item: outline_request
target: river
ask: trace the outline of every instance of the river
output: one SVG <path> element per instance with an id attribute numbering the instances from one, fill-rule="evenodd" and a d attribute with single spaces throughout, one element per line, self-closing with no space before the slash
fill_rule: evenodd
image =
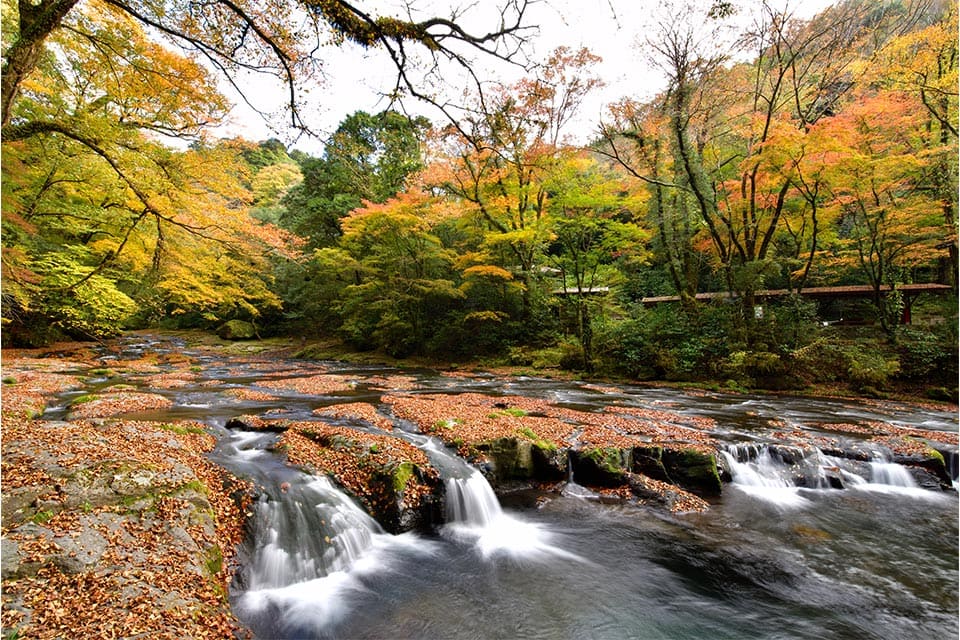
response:
<path id="1" fill-rule="evenodd" d="M 733 480 L 705 514 L 672 514 L 651 508 L 600 502 L 590 491 L 571 482 L 562 493 L 523 490 L 496 497 L 482 476 L 434 440 L 407 429 L 397 434 L 425 449 L 447 482 L 447 524 L 434 533 L 389 535 L 328 480 L 290 468 L 272 447 L 276 434 L 226 430 L 226 421 L 240 414 L 256 414 L 311 421 L 314 408 L 353 401 L 380 403 L 382 393 L 363 381 L 399 371 L 380 367 L 257 358 L 228 358 L 160 336 L 139 336 L 124 343 L 130 357 L 154 350 L 179 350 L 196 362 L 196 377 L 180 388 L 151 389 L 135 372 L 91 385 L 133 384 L 172 399 L 173 407 L 131 417 L 160 420 L 199 419 L 220 439 L 212 460 L 263 487 L 230 597 L 236 614 L 261 638 L 359 638 L 692 639 L 712 638 L 955 639 L 958 635 L 958 492 L 920 489 L 895 465 L 879 460 L 868 468 L 843 471 L 852 479 L 844 490 L 789 484 L 765 448 L 773 419 L 813 433 L 822 422 L 873 420 L 956 433 L 956 414 L 885 404 L 791 397 L 708 394 L 637 387 L 598 388 L 582 383 L 523 377 L 448 377 L 429 371 L 402 371 L 414 380 L 410 393 L 461 392 L 531 396 L 585 412 L 612 404 L 658 408 L 715 418 Z M 315 375 L 321 371 L 349 377 L 358 382 L 350 393 L 314 395 L 260 387 L 262 381 Z M 243 400 L 230 390 L 270 391 L 272 400 Z M 947 460 L 956 468 L 955 446 Z"/>

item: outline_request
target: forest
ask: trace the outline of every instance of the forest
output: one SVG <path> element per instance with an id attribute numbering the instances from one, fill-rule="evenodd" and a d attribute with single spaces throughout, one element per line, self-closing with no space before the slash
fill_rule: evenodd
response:
<path id="1" fill-rule="evenodd" d="M 766 2 L 754 23 L 738 32 L 733 49 L 716 46 L 735 15 L 733 2 L 698 7 L 646 34 L 640 47 L 667 82 L 654 96 L 625 96 L 607 109 L 581 145 L 577 107 L 605 81 L 593 71 L 599 58 L 587 50 L 561 46 L 517 81 L 469 94 L 455 118 L 414 116 L 399 108 L 348 115 L 316 156 L 276 140 L 219 139 L 208 132 L 231 106 L 219 89 L 217 72 L 260 63 L 279 46 L 296 50 L 298 33 L 270 17 L 270 3 L 243 25 L 201 12 L 177 24 L 177 38 L 195 45 L 194 53 L 163 43 L 168 16 L 148 2 L 3 1 L 2 334 L 4 346 L 37 346 L 67 338 L 97 341 L 134 328 L 197 329 L 238 337 L 297 336 L 339 342 L 356 351 L 450 363 L 480 362 L 643 380 L 715 383 L 731 389 L 840 385 L 871 396 L 901 385 L 937 399 L 956 399 L 958 350 L 957 285 L 958 260 L 957 3 L 950 0 L 843 1 L 804 21 Z M 383 19 L 359 25 L 337 12 L 344 3 L 314 3 L 315 17 L 342 39 L 403 53 L 410 42 L 446 54 L 447 38 Z M 292 88 L 309 66 L 305 57 L 277 56 Z M 856 286 L 863 296 L 851 299 L 806 296 L 811 288 Z M 946 285 L 916 298 L 900 289 L 913 284 Z M 248 33 L 272 28 L 276 34 L 248 47 Z M 298 93 L 289 105 L 296 123 L 301 99 Z M 697 293 L 726 293 L 707 301 Z"/>

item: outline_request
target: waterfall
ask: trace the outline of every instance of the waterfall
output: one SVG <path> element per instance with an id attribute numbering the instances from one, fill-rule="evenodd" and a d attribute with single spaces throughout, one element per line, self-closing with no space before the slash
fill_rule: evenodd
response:
<path id="1" fill-rule="evenodd" d="M 285 587 L 289 585 L 320 578 L 333 572 L 347 569 L 365 553 L 372 548 L 374 535 L 383 533 L 378 524 L 336 488 L 324 477 L 303 476 L 299 482 L 292 483 L 280 499 L 263 497 L 256 507 L 256 531 L 261 532 L 261 539 L 254 542 L 253 561 L 247 570 L 247 579 L 251 590 Z"/>
<path id="2" fill-rule="evenodd" d="M 394 570 L 402 557 L 431 555 L 436 549 L 436 545 L 413 534 L 393 536 L 384 532 L 377 522 L 326 477 L 310 475 L 290 468 L 282 460 L 265 451 L 275 439 L 275 434 L 235 432 L 223 444 L 222 453 L 232 466 L 254 480 L 264 491 L 253 510 L 252 530 L 254 534 L 247 562 L 236 578 L 241 593 L 232 603 L 238 615 L 253 629 L 284 630 L 283 636 L 296 637 L 329 627 L 350 613 L 352 596 L 365 591 L 364 576 Z"/>
<path id="3" fill-rule="evenodd" d="M 870 463 L 871 475 L 870 480 L 872 484 L 887 485 L 904 488 L 916 488 L 917 484 L 913 477 L 906 468 L 901 465 L 894 463 L 882 461 L 875 461 Z"/>
<path id="4" fill-rule="evenodd" d="M 532 559 L 554 557 L 583 561 L 580 557 L 551 544 L 555 536 L 544 527 L 504 512 L 492 488 L 482 474 L 474 468 L 468 466 L 467 477 L 452 477 L 445 480 L 447 524 L 442 529 L 443 535 L 462 542 L 471 543 L 484 558 L 505 555 L 515 558 Z"/>
<path id="5" fill-rule="evenodd" d="M 450 478 L 446 480 L 446 512 L 447 522 L 458 523 L 470 526 L 485 527 L 503 517 L 503 512 L 496 496 L 491 487 L 481 473 L 474 471 L 466 479 Z"/>
<path id="6" fill-rule="evenodd" d="M 746 445 L 746 449 L 733 445 L 733 451 L 721 451 L 722 455 L 735 484 L 752 487 L 775 488 L 784 488 L 796 486 L 789 476 L 790 470 L 787 465 L 774 460 L 769 448 L 755 449 L 756 445 Z"/>

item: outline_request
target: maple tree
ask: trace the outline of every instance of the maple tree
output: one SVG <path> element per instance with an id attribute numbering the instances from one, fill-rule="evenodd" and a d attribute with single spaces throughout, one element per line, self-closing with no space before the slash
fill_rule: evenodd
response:
<path id="1" fill-rule="evenodd" d="M 239 91 L 248 104 L 255 108 L 255 97 L 244 89 L 243 73 L 267 73 L 281 78 L 286 84 L 288 113 L 294 126 L 306 127 L 300 115 L 304 104 L 304 80 L 323 67 L 323 50 L 329 46 L 341 46 L 346 40 L 366 48 L 382 48 L 398 72 L 394 93 L 407 93 L 444 106 L 420 87 L 413 70 L 420 61 L 409 45 L 417 45 L 426 51 L 435 73 L 443 73 L 445 61 L 469 69 L 471 52 L 511 61 L 520 56 L 519 47 L 530 28 L 524 24 L 528 0 L 507 0 L 500 9 L 496 27 L 474 36 L 456 18 L 425 16 L 414 20 L 411 6 L 406 18 L 378 15 L 356 3 L 339 0 L 273 0 L 262 2 L 217 0 L 200 4 L 184 0 L 161 4 L 138 0 L 106 0 L 103 4 L 148 28 L 174 45 L 203 58 Z M 64 27 L 82 35 L 93 36 L 76 18 L 84 6 L 76 0 L 18 0 L 14 11 L 3 13 L 17 23 L 6 31 L 12 35 L 4 49 L 2 76 L 2 123 L 5 128 L 13 121 L 15 100 L 42 57 L 48 38 Z"/>
<path id="2" fill-rule="evenodd" d="M 905 281 L 911 269 L 935 259 L 943 236 L 942 222 L 935 199 L 924 183 L 924 171 L 929 160 L 923 154 L 924 121 L 916 119 L 918 101 L 902 93 L 880 92 L 863 98 L 845 109 L 843 113 L 823 123 L 827 136 L 835 141 L 836 151 L 829 164 L 827 185 L 830 206 L 837 208 L 838 225 L 843 229 L 837 243 L 845 249 L 838 259 L 855 263 L 874 289 L 873 301 L 883 328 L 888 330 L 898 322 L 900 300 L 895 296 L 884 296 L 880 287 Z"/>
<path id="3" fill-rule="evenodd" d="M 840 110 L 861 56 L 916 24 L 919 14 L 914 10 L 872 12 L 866 6 L 848 2 L 807 22 L 793 21 L 788 12 L 764 3 L 757 23 L 741 37 L 742 45 L 756 52 L 750 62 L 725 66 L 726 54 L 708 47 L 715 31 L 699 33 L 693 25 L 716 23 L 717 13 L 702 16 L 692 7 L 685 20 L 662 21 L 660 34 L 647 40 L 669 82 L 667 91 L 649 108 L 626 100 L 614 110 L 614 122 L 604 128 L 608 154 L 649 185 L 656 195 L 654 216 L 663 246 L 670 248 L 668 262 L 675 288 L 689 301 L 694 281 L 690 248 L 707 239 L 717 267 L 723 270 L 728 289 L 740 293 L 746 310 L 753 308 L 753 292 L 768 279 L 781 277 L 776 246 L 785 234 L 793 236 L 787 262 L 801 267 L 800 275 L 809 273 L 811 249 L 816 246 L 813 217 L 818 200 L 815 176 L 801 174 L 801 162 L 813 151 L 803 139 L 812 125 Z M 663 212 L 666 193 L 679 193 L 668 206 L 680 221 L 692 210 L 699 222 L 668 225 Z M 798 261 L 802 245 L 807 247 L 806 261 Z M 668 131 L 665 142 L 658 137 Z M 662 159 L 666 148 L 671 157 Z"/>
<path id="4" fill-rule="evenodd" d="M 556 162 L 556 153 L 564 128 L 585 96 L 600 83 L 590 72 L 590 67 L 599 60 L 587 50 L 574 51 L 560 47 L 548 59 L 537 77 L 523 80 L 479 101 L 475 114 L 456 127 L 447 127 L 442 143 L 443 162 L 438 160 L 433 177 L 445 192 L 467 205 L 483 235 L 483 251 L 489 264 L 507 269 L 523 284 L 523 317 L 530 318 L 539 257 L 552 234 L 548 217 L 545 181 Z"/>
<path id="5" fill-rule="evenodd" d="M 917 29 L 899 35 L 878 51 L 877 60 L 865 70 L 866 78 L 879 86 L 914 95 L 927 115 L 925 145 L 931 159 L 926 170 L 929 182 L 941 204 L 943 219 L 943 243 L 949 253 L 947 279 L 957 286 L 958 256 L 956 227 L 958 206 L 957 127 L 958 99 L 958 46 L 957 42 L 958 16 L 956 3 L 946 2 L 936 8 L 933 20 Z"/>
<path id="6" fill-rule="evenodd" d="M 187 313 L 208 314 L 208 322 L 238 313 L 256 316 L 260 307 L 276 306 L 279 300 L 262 281 L 263 261 L 269 251 L 288 252 L 289 238 L 249 217 L 245 208 L 251 197 L 244 185 L 247 169 L 231 149 L 200 145 L 178 152 L 159 142 L 155 136 L 198 132 L 226 106 L 205 69 L 152 43 L 137 23 L 105 6 L 95 5 L 74 15 L 78 28 L 57 30 L 47 41 L 51 48 L 22 87 L 14 121 L 5 128 L 3 141 L 4 275 L 13 306 L 75 334 L 95 336 L 119 330 L 135 311 L 147 318 Z"/>
<path id="7" fill-rule="evenodd" d="M 343 221 L 344 235 L 340 246 L 353 258 L 354 280 L 342 290 L 340 306 L 343 323 L 341 330 L 355 345 L 383 347 L 393 355 L 408 355 L 423 348 L 426 338 L 435 332 L 451 302 L 464 297 L 452 278 L 453 255 L 430 230 L 429 195 L 412 190 L 404 192 L 382 204 L 370 203 L 352 212 Z"/>

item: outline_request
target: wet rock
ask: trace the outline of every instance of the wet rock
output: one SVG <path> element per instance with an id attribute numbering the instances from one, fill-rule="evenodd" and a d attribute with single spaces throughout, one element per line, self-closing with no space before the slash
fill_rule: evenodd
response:
<path id="1" fill-rule="evenodd" d="M 538 481 L 551 482 L 563 479 L 567 476 L 569 464 L 569 450 L 565 448 L 559 448 L 550 443 L 534 442 L 531 451 L 531 456 L 533 464 L 533 479 Z"/>
<path id="2" fill-rule="evenodd" d="M 415 530 L 428 531 L 442 522 L 442 486 L 437 475 L 426 472 L 418 465 L 408 462 L 404 462 L 373 476 L 372 488 L 380 497 L 374 516 L 386 530 L 395 533 Z M 422 491 L 425 486 L 431 489 L 427 492 Z"/>
<path id="3" fill-rule="evenodd" d="M 290 462 L 318 473 L 325 473 L 346 491 L 356 497 L 368 513 L 389 532 L 397 533 L 414 529 L 428 530 L 441 521 L 443 486 L 439 474 L 422 451 L 406 441 L 389 435 L 373 434 L 316 422 L 298 422 L 291 424 L 281 441 L 286 448 Z"/>
<path id="4" fill-rule="evenodd" d="M 570 452 L 570 460 L 575 481 L 586 486 L 617 487 L 625 483 L 627 474 L 632 467 L 632 453 L 630 449 L 622 449 L 615 447 L 592 447 L 574 450 Z"/>
<path id="5" fill-rule="evenodd" d="M 654 479 L 639 473 L 627 473 L 624 478 L 632 494 L 638 498 L 641 502 L 657 504 L 667 508 L 673 512 L 701 512 L 707 509 L 708 505 L 703 499 L 672 484 Z"/>
<path id="6" fill-rule="evenodd" d="M 952 487 L 952 479 L 946 468 L 945 460 L 942 453 L 932 448 L 928 448 L 922 453 L 894 453 L 890 461 L 907 467 L 915 477 L 923 477 L 926 484 L 930 484 L 930 478 L 935 478 L 939 489 L 948 489 Z"/>
<path id="7" fill-rule="evenodd" d="M 722 484 L 716 456 L 696 449 L 659 446 L 648 447 L 634 447 L 633 452 L 633 462 L 632 471 L 643 474 L 654 479 L 669 483 L 703 496 L 720 496 Z"/>
<path id="8" fill-rule="evenodd" d="M 648 447 L 635 447 L 633 451 L 633 466 L 632 471 L 636 473 L 640 473 L 654 479 L 667 482 L 672 482 L 662 461 L 663 448 L 659 446 L 650 446 Z"/>
<path id="9" fill-rule="evenodd" d="M 288 429 L 289 425 L 286 421 L 266 420 L 258 416 L 248 415 L 244 415 L 231 418 L 224 425 L 228 429 L 269 431 L 267 432 L 282 433 Z"/>
<path id="10" fill-rule="evenodd" d="M 695 449 L 677 449 L 665 448 L 663 455 L 664 466 L 676 484 L 699 495 L 708 496 L 721 495 L 721 483 L 717 467 L 716 455 Z"/>
<path id="11" fill-rule="evenodd" d="M 475 444 L 476 450 L 485 456 L 491 464 L 491 474 L 499 482 L 521 479 L 529 479 L 534 476 L 533 443 L 524 438 L 512 437 L 505 437 L 494 440 Z"/>

